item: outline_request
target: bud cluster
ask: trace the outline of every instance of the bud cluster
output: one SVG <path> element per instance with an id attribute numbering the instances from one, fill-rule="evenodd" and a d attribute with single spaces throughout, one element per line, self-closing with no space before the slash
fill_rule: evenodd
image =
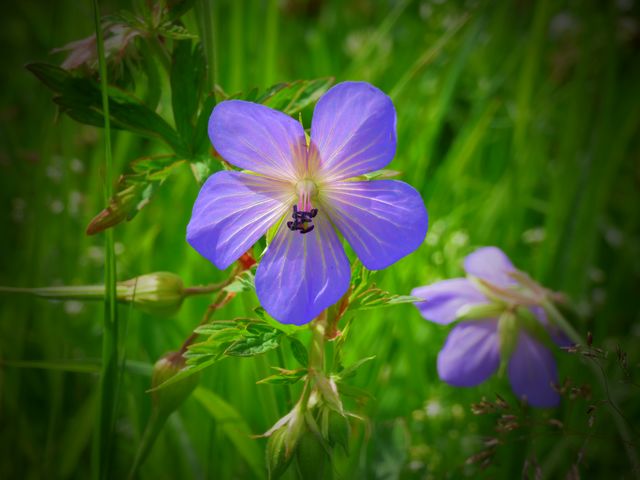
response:
<path id="1" fill-rule="evenodd" d="M 264 436 L 268 437 L 266 452 L 266 460 L 270 479 L 276 479 L 283 475 L 294 459 L 300 478 L 309 479 L 324 479 L 325 465 L 333 453 L 333 449 L 339 446 L 348 453 L 349 424 L 334 382 L 322 374 L 314 373 L 315 385 L 308 395 L 310 381 L 305 386 L 305 391 L 300 400 L 292 410 L 278 421 Z"/>

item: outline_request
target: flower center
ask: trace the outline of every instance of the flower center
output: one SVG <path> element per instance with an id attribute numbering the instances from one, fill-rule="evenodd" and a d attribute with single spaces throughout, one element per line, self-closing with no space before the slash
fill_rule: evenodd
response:
<path id="1" fill-rule="evenodd" d="M 293 231 L 298 231 L 302 234 L 310 232 L 315 228 L 311 220 L 318 214 L 318 209 L 313 207 L 312 200 L 317 195 L 317 188 L 315 183 L 310 180 L 301 180 L 296 185 L 296 192 L 298 195 L 298 203 L 293 205 L 293 213 L 292 215 L 293 221 L 287 221 L 287 227 Z"/>

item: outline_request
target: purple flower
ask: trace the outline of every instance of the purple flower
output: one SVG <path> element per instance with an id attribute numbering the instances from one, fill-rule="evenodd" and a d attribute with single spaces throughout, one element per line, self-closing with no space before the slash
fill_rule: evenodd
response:
<path id="1" fill-rule="evenodd" d="M 557 383 L 556 363 L 551 353 L 540 338 L 548 333 L 558 344 L 566 344 L 566 337 L 557 333 L 548 322 L 544 310 L 536 304 L 536 293 L 522 287 L 516 279 L 523 272 L 518 272 L 505 254 L 497 247 L 485 247 L 477 250 L 465 258 L 464 267 L 468 277 L 445 280 L 435 284 L 414 289 L 411 294 L 426 300 L 415 304 L 425 319 L 444 325 L 449 324 L 462 317 L 470 316 L 478 319 L 460 322 L 451 330 L 444 346 L 438 355 L 437 366 L 440 378 L 451 385 L 464 387 L 479 385 L 497 370 L 502 362 L 506 362 L 507 372 L 513 390 L 521 398 L 525 398 L 530 405 L 537 407 L 553 407 L 559 403 L 560 398 L 552 385 Z M 528 322 L 514 313 L 518 307 L 525 308 L 532 321 Z"/>
<path id="2" fill-rule="evenodd" d="M 364 265 L 371 270 L 383 269 L 415 250 L 423 240 L 427 229 L 427 214 L 420 194 L 406 183 L 392 180 L 365 181 L 354 177 L 386 167 L 394 156 L 396 147 L 396 114 L 391 99 L 372 85 L 360 82 L 345 82 L 335 86 L 319 99 L 314 111 L 309 143 L 301 124 L 289 116 L 259 104 L 237 100 L 223 101 L 215 107 L 209 120 L 209 135 L 215 149 L 229 162 L 245 171 L 222 171 L 211 176 L 203 186 L 195 203 L 187 232 L 187 240 L 198 252 L 221 269 L 225 269 L 272 227 L 277 230 L 258 267 L 255 281 L 258 298 L 266 311 L 282 323 L 304 324 L 338 301 L 350 285 L 350 265 L 336 230 L 344 236 Z"/>

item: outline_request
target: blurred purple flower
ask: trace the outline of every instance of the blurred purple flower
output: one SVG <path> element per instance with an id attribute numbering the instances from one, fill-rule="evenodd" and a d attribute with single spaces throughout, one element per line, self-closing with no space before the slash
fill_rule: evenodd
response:
<path id="1" fill-rule="evenodd" d="M 396 114 L 391 99 L 375 87 L 363 82 L 345 82 L 335 86 L 319 99 L 315 109 L 308 144 L 302 125 L 291 117 L 262 105 L 239 100 L 224 101 L 215 107 L 209 120 L 209 135 L 213 145 L 223 158 L 246 172 L 224 171 L 213 174 L 203 186 L 195 203 L 191 220 L 187 228 L 187 239 L 193 248 L 221 269 L 225 269 L 274 225 L 277 230 L 258 267 L 255 281 L 258 298 L 266 311 L 282 323 L 305 324 L 337 301 L 347 291 L 350 281 L 350 265 L 336 231 L 341 232 L 365 266 L 371 270 L 383 269 L 415 250 L 423 240 L 427 229 L 427 214 L 420 194 L 406 183 L 392 180 L 363 181 L 354 177 L 383 168 L 392 160 L 396 149 Z"/>
<path id="2" fill-rule="evenodd" d="M 487 312 L 489 318 L 480 318 L 461 322 L 452 329 L 443 348 L 439 353 L 437 363 L 438 372 L 441 379 L 454 386 L 474 386 L 483 382 L 497 370 L 501 362 L 507 362 L 507 373 L 514 392 L 534 407 L 553 407 L 559 403 L 560 397 L 552 385 L 557 383 L 557 370 L 555 361 L 550 351 L 527 325 L 511 313 L 518 306 L 527 308 L 542 328 L 538 332 L 546 330 L 556 343 L 566 345 L 567 339 L 549 324 L 544 309 L 537 305 L 536 297 L 542 289 L 534 292 L 525 288 L 515 279 L 526 275 L 517 271 L 506 255 L 497 247 L 486 247 L 477 250 L 465 258 L 464 267 L 468 277 L 447 280 L 414 289 L 412 295 L 427 300 L 416 304 L 425 319 L 444 325 L 449 324 L 475 310 L 482 316 L 482 311 Z M 515 322 L 515 329 L 499 329 L 505 311 L 508 316 L 504 319 Z M 505 335 L 505 331 L 510 331 L 511 335 Z"/>

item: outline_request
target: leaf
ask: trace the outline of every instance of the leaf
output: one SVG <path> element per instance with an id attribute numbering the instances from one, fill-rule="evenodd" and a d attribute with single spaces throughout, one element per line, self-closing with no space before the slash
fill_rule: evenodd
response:
<path id="1" fill-rule="evenodd" d="M 355 297 L 361 293 L 369 284 L 375 272 L 373 272 L 365 268 L 359 260 L 357 260 L 352 264 L 351 273 L 351 297 L 350 301 Z"/>
<path id="2" fill-rule="evenodd" d="M 215 334 L 221 330 L 224 330 L 230 328 L 237 328 L 236 320 L 217 320 L 210 323 L 197 327 L 193 332 L 202 335 L 210 335 Z"/>
<path id="3" fill-rule="evenodd" d="M 99 127 L 104 126 L 100 85 L 95 80 L 76 76 L 57 66 L 43 63 L 32 63 L 25 67 L 55 93 L 54 102 L 58 104 L 62 111 L 78 122 Z M 132 95 L 113 86 L 108 87 L 110 117 L 113 127 L 133 132 L 151 138 L 159 138 L 165 142 L 180 156 L 185 156 L 185 146 L 176 132 L 164 119 L 144 105 L 141 101 Z"/>
<path id="4" fill-rule="evenodd" d="M 328 77 L 312 80 L 299 80 L 288 83 L 281 83 L 271 87 L 261 95 L 257 96 L 255 92 L 251 92 L 245 99 L 261 103 L 290 115 L 294 115 L 302 110 L 307 106 L 315 102 L 326 92 L 333 82 L 333 77 Z"/>
<path id="5" fill-rule="evenodd" d="M 308 353 L 306 348 L 301 341 L 294 337 L 289 336 L 288 339 L 290 343 L 290 347 L 295 358 L 303 367 L 307 366 L 309 362 L 308 357 Z"/>
<path id="6" fill-rule="evenodd" d="M 336 381 L 340 384 L 340 393 L 341 395 L 353 398 L 359 403 L 364 402 L 370 400 L 374 398 L 372 394 L 368 390 L 345 383 L 340 383 L 336 377 Z"/>
<path id="7" fill-rule="evenodd" d="M 155 32 L 160 35 L 175 40 L 186 40 L 197 39 L 199 36 L 189 32 L 184 26 L 168 23 L 166 23 L 156 29 Z"/>
<path id="8" fill-rule="evenodd" d="M 349 366 L 344 369 L 338 373 L 338 379 L 341 380 L 354 376 L 359 368 L 366 363 L 374 359 L 376 355 L 367 357 L 361 359 Z"/>
<path id="9" fill-rule="evenodd" d="M 270 376 L 258 381 L 257 384 L 294 384 L 304 377 L 307 373 L 306 368 L 301 369 L 293 370 L 279 369 L 279 373 Z"/>
<path id="10" fill-rule="evenodd" d="M 420 298 L 408 295 L 399 295 L 391 293 L 373 286 L 372 287 L 364 291 L 350 300 L 350 309 L 355 310 L 365 310 L 378 308 L 406 303 L 414 303 L 422 301 L 424 300 Z"/>
<path id="11" fill-rule="evenodd" d="M 225 355 L 246 357 L 258 355 L 279 347 L 279 342 L 282 332 L 270 328 L 255 335 L 248 336 L 236 341 L 226 349 L 224 353 Z"/>
<path id="12" fill-rule="evenodd" d="M 198 387 L 193 394 L 194 397 L 216 421 L 217 426 L 227 437 L 235 447 L 237 451 L 244 459 L 251 469 L 256 478 L 264 478 L 264 463 L 262 451 L 257 444 L 252 438 L 252 432 L 248 425 L 239 413 L 228 403 L 211 391 L 203 387 Z"/>
<path id="13" fill-rule="evenodd" d="M 254 280 L 254 276 L 253 272 L 249 270 L 246 270 L 241 273 L 235 277 L 234 281 L 222 289 L 225 291 L 231 293 L 240 293 L 249 290 L 255 290 Z"/>
<path id="14" fill-rule="evenodd" d="M 187 148 L 190 152 L 190 157 L 194 154 L 192 141 L 194 133 L 194 128 L 205 77 L 205 61 L 201 43 L 195 43 L 190 40 L 179 40 L 174 43 L 170 81 L 172 97 L 172 106 L 174 119 L 177 130 Z"/>
<path id="15" fill-rule="evenodd" d="M 227 356 L 235 356 L 246 357 L 258 355 L 279 347 L 283 333 L 260 320 L 244 318 L 238 318 L 233 320 L 215 321 L 209 324 L 198 327 L 195 332 L 208 337 L 204 340 L 191 345 L 185 354 L 188 368 L 196 368 L 200 370 L 202 365 L 208 366 L 217 361 Z M 181 371 L 177 376 L 184 375 Z"/>
<path id="16" fill-rule="evenodd" d="M 200 363 L 189 365 L 189 364 L 185 367 L 178 373 L 164 382 L 157 386 L 148 390 L 148 392 L 158 391 L 158 390 L 166 388 L 173 384 L 189 377 L 212 365 L 220 359 L 220 356 L 212 357 L 207 355 L 207 360 Z"/>
<path id="17" fill-rule="evenodd" d="M 279 330 L 288 335 L 292 335 L 296 332 L 301 330 L 305 328 L 304 326 L 299 326 L 279 323 L 278 321 L 274 319 L 265 311 L 263 307 L 258 307 L 254 309 L 255 314 L 266 323 L 274 328 Z"/>

